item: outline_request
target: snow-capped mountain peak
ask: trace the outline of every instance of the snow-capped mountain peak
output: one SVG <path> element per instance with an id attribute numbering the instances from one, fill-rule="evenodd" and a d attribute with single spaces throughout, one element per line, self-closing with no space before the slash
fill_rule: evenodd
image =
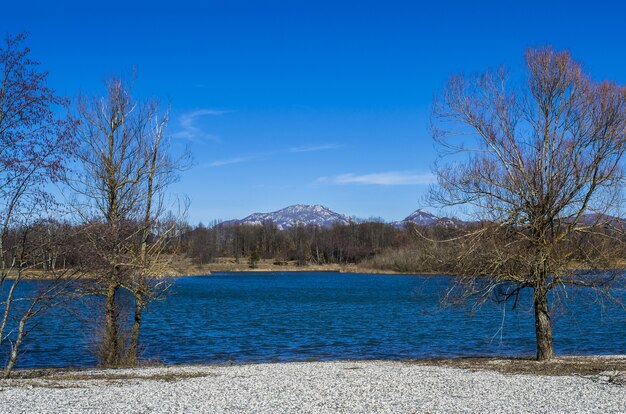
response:
<path id="1" fill-rule="evenodd" d="M 455 218 L 445 217 L 440 217 L 435 215 L 424 209 L 420 208 L 412 213 L 403 220 L 395 223 L 394 224 L 399 227 L 403 227 L 410 223 L 412 223 L 421 226 L 430 226 L 434 225 L 455 227 L 463 224 L 463 221 Z"/>
<path id="2" fill-rule="evenodd" d="M 424 209 L 418 209 L 405 218 L 402 222 L 412 222 L 419 225 L 430 225 L 436 223 L 440 218 L 436 216 Z"/>
<path id="3" fill-rule="evenodd" d="M 296 226 L 300 224 L 305 225 L 316 225 L 322 227 L 329 227 L 335 224 L 350 224 L 353 220 L 345 215 L 337 213 L 324 206 L 318 204 L 314 205 L 295 204 L 273 212 L 265 213 L 255 213 L 240 220 L 233 220 L 228 223 L 260 225 L 264 222 L 271 222 L 276 225 L 279 229 L 284 229 Z"/>

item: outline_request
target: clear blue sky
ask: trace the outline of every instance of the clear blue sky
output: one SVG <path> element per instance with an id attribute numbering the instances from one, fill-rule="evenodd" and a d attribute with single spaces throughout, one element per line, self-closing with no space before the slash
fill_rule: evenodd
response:
<path id="1" fill-rule="evenodd" d="M 525 47 L 548 44 L 571 50 L 596 79 L 610 79 L 626 84 L 626 7 L 622 2 L 544 1 L 453 2 L 381 1 L 178 1 L 138 3 L 110 1 L 59 2 L 7 1 L 1 6 L 0 31 L 14 33 L 27 29 L 33 55 L 50 73 L 50 84 L 72 98 L 80 91 L 90 94 L 100 91 L 101 80 L 114 73 L 129 74 L 134 66 L 138 74 L 136 89 L 140 97 L 155 97 L 172 102 L 172 119 L 169 130 L 178 149 L 190 144 L 196 163 L 172 189 L 191 198 L 189 218 L 193 223 L 242 217 L 256 211 L 272 211 L 294 203 L 323 204 L 343 214 L 398 220 L 422 205 L 435 153 L 428 128 L 431 100 L 453 72 L 473 72 L 500 65 L 519 66 Z"/>

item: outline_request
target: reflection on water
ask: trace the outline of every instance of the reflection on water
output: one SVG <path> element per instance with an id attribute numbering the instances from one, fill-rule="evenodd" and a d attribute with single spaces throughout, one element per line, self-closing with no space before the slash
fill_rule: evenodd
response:
<path id="1" fill-rule="evenodd" d="M 169 363 L 284 361 L 315 359 L 404 359 L 439 356 L 497 355 L 533 355 L 535 351 L 533 317 L 528 294 L 514 310 L 497 305 L 487 306 L 471 316 L 459 308 L 439 308 L 438 299 L 450 282 L 449 277 L 417 276 L 364 275 L 312 272 L 308 273 L 266 273 L 218 274 L 202 277 L 186 277 L 177 279 L 171 293 L 165 300 L 152 304 L 145 314 L 142 336 L 143 358 Z M 626 354 L 626 312 L 618 308 L 593 303 L 581 305 L 575 298 L 584 292 L 568 292 L 571 299 L 567 308 L 562 307 L 554 317 L 556 354 Z M 93 329 L 81 311 L 69 313 L 56 313 L 45 318 L 32 330 L 20 366 L 88 366 L 96 363 L 92 350 Z"/>

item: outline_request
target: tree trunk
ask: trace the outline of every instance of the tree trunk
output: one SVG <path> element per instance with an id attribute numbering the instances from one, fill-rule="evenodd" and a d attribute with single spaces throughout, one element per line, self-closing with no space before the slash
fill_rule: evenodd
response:
<path id="1" fill-rule="evenodd" d="M 552 328 L 550 318 L 550 314 L 547 295 L 548 291 L 545 286 L 535 287 L 533 298 L 534 302 L 535 321 L 537 348 L 537 360 L 544 361 L 551 359 L 554 355 L 554 350 Z"/>
<path id="2" fill-rule="evenodd" d="M 4 312 L 3 314 L 2 321 L 0 324 L 0 345 L 1 345 L 4 337 L 8 319 L 10 313 L 13 300 L 14 291 L 20 280 L 22 273 L 21 268 L 17 274 L 16 278 L 14 279 L 4 304 L 5 306 Z"/>
<path id="3" fill-rule="evenodd" d="M 31 317 L 30 311 L 28 311 L 20 320 L 16 339 L 12 346 L 10 357 L 7 365 L 4 372 L 4 378 L 8 379 L 16 363 L 19 354 L 19 350 L 23 340 L 25 333 L 25 329 L 27 320 Z"/>
<path id="4" fill-rule="evenodd" d="M 143 299 L 140 293 L 135 295 L 135 309 L 133 326 L 132 330 L 131 341 L 129 351 L 129 365 L 134 366 L 136 365 L 138 358 L 138 350 L 139 336 L 142 317 L 143 305 Z"/>
<path id="5" fill-rule="evenodd" d="M 103 345 L 103 359 L 102 361 L 104 366 L 114 366 L 119 360 L 119 356 L 117 316 L 117 312 L 115 300 L 117 295 L 118 287 L 116 283 L 111 283 L 107 288 L 105 299 L 105 306 L 104 310 L 105 316 L 105 335 Z"/>

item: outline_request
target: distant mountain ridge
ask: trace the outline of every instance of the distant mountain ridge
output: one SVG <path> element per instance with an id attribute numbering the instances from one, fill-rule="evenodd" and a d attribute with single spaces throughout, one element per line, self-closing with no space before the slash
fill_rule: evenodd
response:
<path id="1" fill-rule="evenodd" d="M 241 219 L 225 221 L 222 225 L 244 224 L 253 225 L 260 225 L 265 222 L 271 222 L 282 230 L 302 225 L 313 225 L 321 227 L 330 227 L 336 224 L 345 225 L 356 223 L 351 217 L 333 211 L 327 207 L 318 204 L 314 205 L 295 204 L 273 212 L 263 213 L 258 212 Z M 410 224 L 422 226 L 428 226 L 461 227 L 470 223 L 453 217 L 440 217 L 431 213 L 424 209 L 417 209 L 405 218 L 403 220 L 389 223 L 399 228 L 403 228 Z M 612 226 L 626 228 L 626 221 L 615 217 L 599 214 L 585 214 L 580 219 L 579 225 L 590 225 L 596 223 L 605 223 Z"/>
<path id="2" fill-rule="evenodd" d="M 451 227 L 457 227 L 465 223 L 463 221 L 456 218 L 444 217 L 440 217 L 433 214 L 424 209 L 418 209 L 401 221 L 392 222 L 392 224 L 398 227 L 404 227 L 408 224 L 411 223 L 422 226 L 428 226 L 439 225 Z"/>
<path id="3" fill-rule="evenodd" d="M 253 225 L 260 225 L 265 222 L 271 222 L 282 230 L 300 225 L 315 225 L 321 227 L 330 227 L 336 224 L 347 225 L 355 222 L 351 217 L 333 211 L 327 207 L 318 204 L 314 205 L 295 204 L 273 212 L 264 213 L 260 212 L 254 213 L 242 219 L 229 220 L 222 223 L 222 225 L 244 224 Z M 463 221 L 455 218 L 441 217 L 435 215 L 423 209 L 418 209 L 402 220 L 390 223 L 390 224 L 400 228 L 404 227 L 410 223 L 422 226 L 430 226 L 435 225 L 452 226 L 456 227 L 462 225 Z"/>
<path id="4" fill-rule="evenodd" d="M 329 227 L 335 224 L 342 224 L 346 225 L 354 222 L 351 218 L 343 214 L 337 213 L 322 205 L 312 205 L 296 204 L 273 212 L 265 213 L 255 213 L 239 220 L 232 220 L 222 223 L 226 225 L 231 224 L 239 224 L 260 225 L 264 222 L 271 222 L 277 226 L 281 230 L 288 228 L 294 227 L 300 224 L 305 225 L 315 225 L 321 227 Z"/>

